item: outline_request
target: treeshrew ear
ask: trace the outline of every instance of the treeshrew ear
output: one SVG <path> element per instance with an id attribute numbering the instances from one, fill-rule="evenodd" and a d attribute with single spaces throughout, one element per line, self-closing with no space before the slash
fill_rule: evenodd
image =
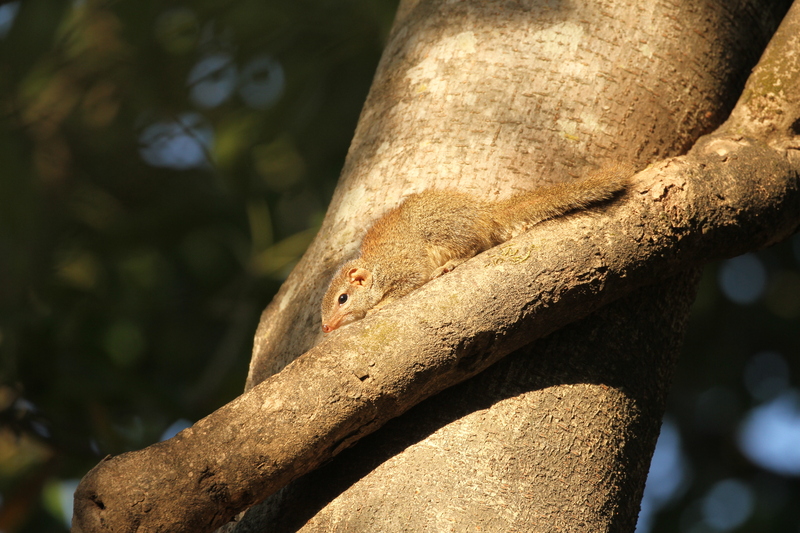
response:
<path id="1" fill-rule="evenodd" d="M 349 283 L 352 285 L 368 286 L 371 282 L 372 278 L 371 272 L 365 269 L 361 268 L 353 268 L 348 271 L 347 276 Z"/>

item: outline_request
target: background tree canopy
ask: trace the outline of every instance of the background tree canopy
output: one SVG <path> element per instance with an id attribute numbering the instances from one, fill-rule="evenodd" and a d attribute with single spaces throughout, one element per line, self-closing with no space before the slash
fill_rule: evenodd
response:
<path id="1" fill-rule="evenodd" d="M 65 531 L 75 482 L 103 456 L 141 448 L 172 434 L 241 393 L 258 316 L 311 238 L 329 200 L 394 13 L 395 1 L 142 3 L 138 2 L 28 0 L 0 3 L 0 341 L 0 531 Z M 800 522 L 800 445 L 800 237 L 787 244 L 708 267 L 698 298 L 643 505 L 640 531 L 796 531 Z"/>

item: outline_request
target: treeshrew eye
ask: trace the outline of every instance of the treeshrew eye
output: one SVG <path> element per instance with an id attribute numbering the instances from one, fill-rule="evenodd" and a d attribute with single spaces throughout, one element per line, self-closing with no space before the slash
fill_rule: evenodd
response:
<path id="1" fill-rule="evenodd" d="M 348 298 L 348 296 L 345 292 L 338 297 L 338 304 L 341 305 L 342 305 L 347 302 Z"/>

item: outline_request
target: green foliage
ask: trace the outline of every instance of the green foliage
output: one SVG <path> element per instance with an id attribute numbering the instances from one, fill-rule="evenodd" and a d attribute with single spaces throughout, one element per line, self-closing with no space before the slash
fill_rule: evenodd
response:
<path id="1" fill-rule="evenodd" d="M 57 480 L 79 478 L 103 456 L 150 445 L 177 419 L 197 420 L 242 392 L 257 318 L 312 237 L 328 203 L 393 16 L 395 1 L 351 0 L 335 2 L 169 2 L 28 0 L 0 6 L 0 355 L 0 494 L 0 529 L 4 531 L 56 530 L 64 526 L 48 510 L 59 509 Z"/>

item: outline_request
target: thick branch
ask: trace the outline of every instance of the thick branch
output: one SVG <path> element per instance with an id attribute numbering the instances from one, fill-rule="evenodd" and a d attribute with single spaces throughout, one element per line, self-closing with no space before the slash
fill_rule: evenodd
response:
<path id="1" fill-rule="evenodd" d="M 740 98 L 730 117 L 720 130 L 726 133 L 736 133 L 765 140 L 782 142 L 800 134 L 800 2 L 795 1 L 762 55 L 757 67 L 749 78 Z"/>
<path id="2" fill-rule="evenodd" d="M 688 156 L 670 160 L 640 173 L 627 195 L 597 214 L 583 214 L 540 225 L 531 232 L 487 252 L 403 300 L 333 334 L 288 367 L 172 439 L 141 450 L 105 460 L 85 477 L 76 494 L 76 524 L 84 531 L 154 531 L 169 522 L 171 531 L 210 531 L 295 478 L 312 469 L 425 398 L 474 375 L 517 348 L 582 317 L 638 287 L 716 257 L 732 256 L 784 239 L 800 225 L 799 160 L 745 138 L 705 138 Z M 114 479 L 127 478 L 124 492 Z"/>

